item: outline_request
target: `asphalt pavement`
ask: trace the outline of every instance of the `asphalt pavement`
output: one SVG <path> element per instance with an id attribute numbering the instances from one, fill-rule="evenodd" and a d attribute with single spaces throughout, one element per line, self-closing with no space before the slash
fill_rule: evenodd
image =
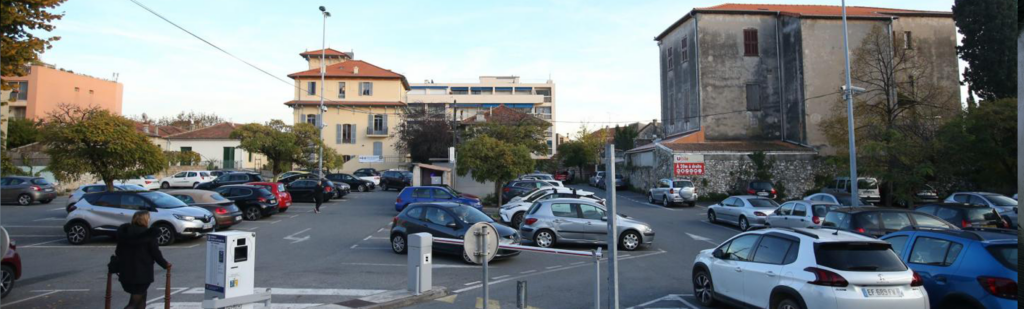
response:
<path id="1" fill-rule="evenodd" d="M 256 286 L 273 288 L 275 308 L 301 308 L 323 304 L 343 303 L 357 298 L 406 287 L 406 256 L 392 253 L 388 238 L 389 225 L 395 214 L 394 203 L 397 193 L 376 191 L 365 193 L 354 192 L 341 200 L 334 200 L 324 205 L 320 214 L 313 214 L 311 203 L 297 203 L 287 212 L 254 222 L 246 221 L 232 229 L 256 232 Z M 114 249 L 113 239 L 98 237 L 82 247 L 68 244 L 63 233 L 66 195 L 49 204 L 28 206 L 0 205 L 0 223 L 11 232 L 23 260 L 23 274 L 10 295 L 2 301 L 4 308 L 103 308 L 105 266 Z M 621 191 L 618 195 L 618 212 L 649 223 L 657 234 L 654 244 L 633 252 L 620 251 L 620 305 L 624 308 L 694 308 L 690 280 L 690 269 L 695 255 L 701 250 L 710 248 L 739 232 L 736 228 L 708 223 L 704 206 L 667 208 L 647 203 L 641 194 Z M 491 308 L 515 308 L 516 281 L 528 281 L 528 304 L 535 308 L 593 308 L 595 275 L 593 258 L 523 252 L 512 259 L 492 261 L 489 268 Z M 162 247 L 163 254 L 174 266 L 171 288 L 172 308 L 197 308 L 202 299 L 205 268 L 205 239 L 193 239 Z M 464 264 L 458 256 L 437 255 L 434 262 L 433 285 L 447 287 L 452 295 L 411 308 L 482 308 L 482 270 L 480 266 Z M 162 307 L 164 271 L 158 268 L 155 276 L 160 279 L 150 287 L 148 298 L 152 308 Z M 124 306 L 128 297 L 114 282 L 114 307 Z M 606 301 L 607 263 L 601 262 L 602 302 Z M 590 251 L 594 247 L 572 246 L 561 248 Z M 584 188 L 604 194 L 600 189 Z"/>

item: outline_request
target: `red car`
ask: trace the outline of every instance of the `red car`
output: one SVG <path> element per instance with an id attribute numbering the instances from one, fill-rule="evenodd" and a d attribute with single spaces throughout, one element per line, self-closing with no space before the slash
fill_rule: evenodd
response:
<path id="1" fill-rule="evenodd" d="M 561 181 L 568 181 L 570 177 L 570 175 L 568 171 L 563 171 L 555 174 L 553 178 L 556 180 Z"/>
<path id="2" fill-rule="evenodd" d="M 0 263 L 0 298 L 5 298 L 10 292 L 14 286 L 15 281 L 19 279 L 22 271 L 20 255 L 17 252 L 15 242 L 11 240 L 8 250 Z"/>
<path id="3" fill-rule="evenodd" d="M 283 183 L 273 182 L 251 182 L 247 185 L 254 185 L 261 186 L 269 190 L 277 197 L 278 203 L 278 212 L 282 213 L 286 212 L 288 208 L 292 205 L 292 199 L 291 195 L 287 192 Z"/>

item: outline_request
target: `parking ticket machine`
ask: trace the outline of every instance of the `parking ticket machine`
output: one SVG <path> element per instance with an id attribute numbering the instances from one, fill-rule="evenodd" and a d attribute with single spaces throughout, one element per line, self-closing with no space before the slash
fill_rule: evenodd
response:
<path id="1" fill-rule="evenodd" d="M 240 231 L 226 231 L 207 234 L 207 252 L 206 275 L 204 299 L 212 299 L 216 298 L 225 299 L 254 294 L 255 233 Z M 250 304 L 239 308 L 252 308 Z"/>

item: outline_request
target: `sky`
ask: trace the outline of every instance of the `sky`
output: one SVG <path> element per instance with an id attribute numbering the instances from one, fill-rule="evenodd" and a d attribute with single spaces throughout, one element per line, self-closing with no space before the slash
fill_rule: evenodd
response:
<path id="1" fill-rule="evenodd" d="M 430 79 L 436 82 L 472 82 L 482 75 L 517 75 L 525 82 L 556 82 L 557 133 L 575 133 L 583 123 L 592 129 L 610 122 L 647 122 L 660 116 L 658 47 L 653 38 L 695 7 L 709 7 L 725 1 L 615 1 L 593 0 L 539 1 L 349 1 L 137 0 L 142 4 L 236 56 L 274 75 L 268 76 L 188 35 L 128 0 L 69 0 L 54 11 L 66 13 L 52 34 L 62 37 L 40 59 L 64 69 L 103 78 L 112 78 L 116 72 L 124 86 L 123 115 L 146 114 L 153 119 L 186 111 L 214 113 L 233 122 L 264 122 L 275 118 L 291 122 L 291 110 L 282 104 L 294 97 L 288 74 L 308 69 L 299 52 L 320 49 L 323 21 L 317 6 L 324 5 L 333 15 L 327 19 L 326 43 L 330 48 L 354 52 L 356 58 L 405 75 L 412 84 Z M 850 0 L 846 5 L 949 11 L 954 0 L 910 1 Z M 758 0 L 762 3 L 839 5 L 840 1 Z"/>

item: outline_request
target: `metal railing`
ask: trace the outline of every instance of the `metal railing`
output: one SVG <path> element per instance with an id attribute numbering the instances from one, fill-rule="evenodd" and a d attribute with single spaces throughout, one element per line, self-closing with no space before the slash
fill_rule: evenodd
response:
<path id="1" fill-rule="evenodd" d="M 376 136 L 384 135 L 384 136 L 388 135 L 388 129 L 389 128 L 385 127 L 379 130 L 375 130 L 372 126 L 368 126 L 370 127 L 367 127 L 367 135 Z"/>

